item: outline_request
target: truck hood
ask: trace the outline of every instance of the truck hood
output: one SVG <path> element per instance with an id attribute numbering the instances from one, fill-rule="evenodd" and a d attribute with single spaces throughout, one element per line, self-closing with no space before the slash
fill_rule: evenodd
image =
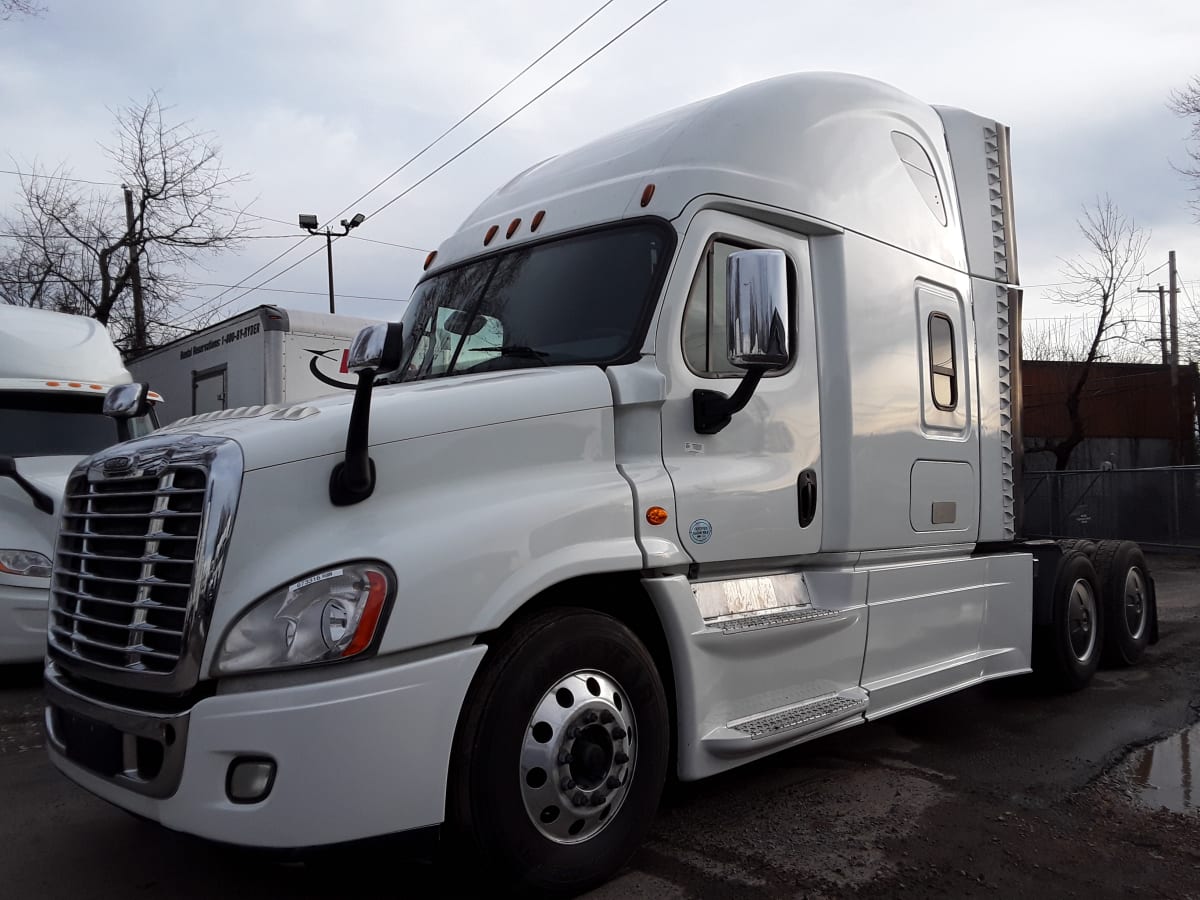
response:
<path id="1" fill-rule="evenodd" d="M 58 518 L 67 479 L 73 468 L 84 457 L 76 456 L 19 457 L 16 462 L 19 473 L 54 500 L 55 515 L 48 515 L 35 508 L 29 496 L 9 478 L 0 478 L 0 548 L 29 550 L 50 555 L 53 549 L 57 531 Z"/>
<path id="2" fill-rule="evenodd" d="M 520 369 L 377 387 L 372 395 L 370 431 L 371 446 L 506 422 L 613 405 L 611 389 L 605 372 L 595 365 Z M 227 410 L 177 421 L 155 434 L 198 434 L 230 437 L 242 446 L 246 471 L 343 452 L 353 396 L 350 392 L 318 399 L 298 406 L 259 406 Z"/>

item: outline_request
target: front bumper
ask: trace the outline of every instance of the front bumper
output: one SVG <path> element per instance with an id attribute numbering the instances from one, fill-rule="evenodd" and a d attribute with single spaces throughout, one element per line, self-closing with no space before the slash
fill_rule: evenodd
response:
<path id="1" fill-rule="evenodd" d="M 174 830 L 243 846 L 291 848 L 325 845 L 435 825 L 443 820 L 450 753 L 460 708 L 486 647 L 473 647 L 389 668 L 291 686 L 211 696 L 179 714 L 142 713 L 80 696 L 64 683 L 52 664 L 47 669 L 46 729 L 51 760 L 64 774 L 98 796 Z M 225 792 L 231 761 L 246 756 L 273 759 L 277 771 L 268 796 L 256 803 L 233 803 Z M 107 741 L 119 732 L 115 764 L 109 765 L 86 747 L 86 729 L 98 727 Z"/>
<path id="2" fill-rule="evenodd" d="M 34 662 L 42 660 L 45 654 L 48 592 L 49 579 L 27 579 L 32 582 L 33 586 L 11 584 L 6 581 L 0 582 L 0 664 Z"/>

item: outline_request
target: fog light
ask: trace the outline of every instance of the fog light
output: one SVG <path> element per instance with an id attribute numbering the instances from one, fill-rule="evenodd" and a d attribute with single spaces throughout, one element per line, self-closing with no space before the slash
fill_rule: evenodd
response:
<path id="1" fill-rule="evenodd" d="M 266 798 L 272 788 L 276 770 L 275 761 L 258 757 L 238 757 L 231 763 L 227 774 L 226 785 L 227 796 L 233 803 L 251 803 L 258 802 Z"/>

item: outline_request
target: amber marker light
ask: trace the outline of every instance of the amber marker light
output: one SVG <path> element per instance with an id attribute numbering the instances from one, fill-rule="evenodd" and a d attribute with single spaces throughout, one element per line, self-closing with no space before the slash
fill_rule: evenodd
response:
<path id="1" fill-rule="evenodd" d="M 645 207 L 650 203 L 655 191 L 655 186 L 652 182 L 646 185 L 646 186 L 642 194 L 640 202 L 641 207 Z"/>
<path id="2" fill-rule="evenodd" d="M 484 240 L 484 246 L 488 246 L 495 236 L 498 230 L 498 225 L 492 225 L 486 233 Z"/>
<path id="3" fill-rule="evenodd" d="M 423 270 L 427 270 L 433 263 L 437 255 L 437 251 L 433 249 L 427 256 L 424 265 Z"/>
<path id="4" fill-rule="evenodd" d="M 530 232 L 536 232 L 545 216 L 545 210 L 540 210 L 533 216 L 530 227 Z"/>
<path id="5" fill-rule="evenodd" d="M 512 237 L 519 227 L 521 222 L 521 218 L 515 218 L 510 224 L 506 232 L 506 239 Z"/>
<path id="6" fill-rule="evenodd" d="M 659 506 L 651 506 L 646 513 L 646 519 L 649 524 L 656 526 L 663 525 L 668 519 L 668 514 L 667 510 Z"/>

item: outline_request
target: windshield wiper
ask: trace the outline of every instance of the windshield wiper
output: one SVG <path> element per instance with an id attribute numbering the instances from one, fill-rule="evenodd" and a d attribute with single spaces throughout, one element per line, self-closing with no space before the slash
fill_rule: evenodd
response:
<path id="1" fill-rule="evenodd" d="M 506 345 L 497 347 L 471 347 L 471 352 L 479 351 L 484 352 L 497 352 L 502 357 L 536 360 L 543 365 L 549 365 L 545 359 L 551 354 L 523 345 Z"/>

